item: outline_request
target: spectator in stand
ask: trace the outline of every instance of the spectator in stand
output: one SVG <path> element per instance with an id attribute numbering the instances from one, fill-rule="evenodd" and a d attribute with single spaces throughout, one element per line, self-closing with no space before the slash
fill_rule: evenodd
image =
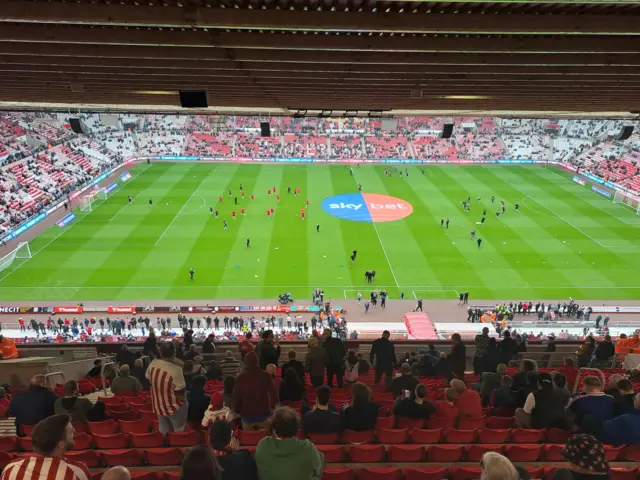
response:
<path id="1" fill-rule="evenodd" d="M 401 375 L 393 379 L 387 390 L 387 391 L 392 393 L 395 400 L 398 396 L 403 396 L 405 391 L 414 392 L 416 386 L 420 383 L 417 378 L 412 375 L 411 366 L 407 363 L 403 363 L 401 366 Z"/>
<path id="2" fill-rule="evenodd" d="M 631 381 L 625 378 L 622 378 L 617 381 L 615 392 L 605 391 L 605 393 L 610 394 L 615 398 L 615 407 L 614 416 L 617 416 L 629 413 L 636 407 L 636 394 L 634 390 L 634 387 Z"/>
<path id="3" fill-rule="evenodd" d="M 303 401 L 305 398 L 305 386 L 303 382 L 294 370 L 290 367 L 285 375 L 280 386 L 280 402 L 290 401 L 294 402 Z"/>
<path id="4" fill-rule="evenodd" d="M 237 376 L 239 372 L 240 368 L 240 363 L 234 356 L 232 351 L 228 350 L 225 354 L 225 358 L 220 362 L 219 367 L 224 378 L 231 376 Z"/>
<path id="5" fill-rule="evenodd" d="M 386 376 L 387 385 L 392 381 L 393 369 L 397 362 L 394 345 L 390 340 L 390 332 L 386 330 L 382 333 L 382 337 L 374 341 L 370 353 L 370 363 L 375 366 L 375 384 L 377 385 L 380 381 L 383 374 Z"/>
<path id="6" fill-rule="evenodd" d="M 561 396 L 563 401 L 563 405 L 566 407 L 572 395 L 567 387 L 566 382 L 566 378 L 563 373 L 557 372 L 553 372 L 552 377 L 554 385 L 554 389 L 559 392 L 560 396 Z"/>
<path id="7" fill-rule="evenodd" d="M 493 413 L 502 412 L 506 414 L 514 413 L 517 406 L 517 398 L 515 393 L 512 389 L 513 380 L 512 377 L 506 375 L 501 378 L 500 387 L 493 389 L 491 404 L 498 412 L 494 411 Z"/>
<path id="8" fill-rule="evenodd" d="M 553 382 L 550 374 L 546 373 L 541 373 L 538 377 L 539 390 L 528 394 L 523 408 L 516 409 L 515 414 L 516 423 L 522 428 L 534 429 L 557 428 L 566 428 L 567 423 L 566 421 L 565 406 L 562 394 L 558 390 L 553 388 Z"/>
<path id="9" fill-rule="evenodd" d="M 208 401 L 210 398 L 210 404 L 205 406 L 201 417 L 197 421 L 201 423 L 202 428 L 207 429 L 214 423 L 219 420 L 229 421 L 233 421 L 233 416 L 229 407 L 225 406 L 224 403 L 223 397 L 219 392 L 215 392 L 209 397 L 207 397 Z M 194 413 L 194 422 L 196 416 Z"/>
<path id="10" fill-rule="evenodd" d="M 534 371 L 529 371 L 526 376 L 527 380 L 525 385 L 524 385 L 516 391 L 516 396 L 518 403 L 518 407 L 523 407 L 529 394 L 538 391 L 538 372 Z"/>
<path id="11" fill-rule="evenodd" d="M 188 348 L 188 350 L 184 355 L 182 359 L 185 362 L 189 361 L 193 361 L 198 355 L 195 344 L 190 344 Z"/>
<path id="12" fill-rule="evenodd" d="M 513 380 L 513 390 L 519 390 L 529 384 L 528 379 L 529 372 L 535 372 L 536 368 L 536 364 L 532 361 L 528 360 L 523 361 L 519 372 L 514 375 Z"/>
<path id="13" fill-rule="evenodd" d="M 459 411 L 455 405 L 455 402 L 457 398 L 455 391 L 448 387 L 445 391 L 445 399 L 441 401 L 436 402 L 436 416 L 441 419 L 448 419 L 453 420 L 457 419 L 459 415 Z"/>
<path id="14" fill-rule="evenodd" d="M 244 340 L 242 340 L 239 344 L 239 349 L 241 356 L 241 360 L 244 361 L 245 356 L 250 352 L 251 352 L 255 350 L 255 348 L 251 342 L 252 335 L 251 332 L 247 332 L 247 333 Z"/>
<path id="15" fill-rule="evenodd" d="M 135 357 L 134 353 L 129 349 L 127 344 L 123 343 L 120 349 L 116 355 L 116 363 L 121 366 L 125 364 L 129 366 L 129 368 L 133 368 Z"/>
<path id="16" fill-rule="evenodd" d="M 55 394 L 45 386 L 45 375 L 34 375 L 31 380 L 29 387 L 25 392 L 14 394 L 8 407 L 7 412 L 7 416 L 15 418 L 16 431 L 18 436 L 22 436 L 21 425 L 34 425 L 46 418 L 54 414 L 54 406 L 58 398 Z"/>
<path id="17" fill-rule="evenodd" d="M 347 355 L 344 361 L 345 375 L 345 381 L 350 385 L 357 382 L 359 377 L 359 362 L 356 353 L 352 348 L 347 353 Z"/>
<path id="18" fill-rule="evenodd" d="M 316 403 L 312 410 L 304 414 L 302 421 L 302 428 L 305 434 L 314 433 L 326 434 L 331 433 L 339 433 L 343 430 L 342 422 L 339 415 L 330 409 L 331 389 L 327 386 L 322 386 L 317 389 L 317 396 Z"/>
<path id="19" fill-rule="evenodd" d="M 352 400 L 351 405 L 346 407 L 341 413 L 342 423 L 345 429 L 357 431 L 365 431 L 374 430 L 378 416 L 378 405 L 370 401 L 370 391 L 368 387 L 362 383 L 359 382 L 352 385 Z"/>
<path id="20" fill-rule="evenodd" d="M 65 414 L 70 416 L 72 422 L 85 422 L 89 420 L 89 414 L 94 406 L 92 402 L 86 398 L 79 398 L 79 387 L 77 381 L 74 380 L 66 381 L 63 387 L 64 397 L 56 400 L 54 406 L 54 414 Z M 120 368 L 128 368 L 127 364 Z"/>
<path id="21" fill-rule="evenodd" d="M 141 358 L 137 358 L 134 362 L 134 366 L 130 374 L 139 381 L 143 388 L 143 390 L 147 391 L 150 389 L 150 385 L 149 381 L 146 377 L 146 371 L 143 360 Z"/>
<path id="22" fill-rule="evenodd" d="M 233 393 L 233 411 L 241 417 L 243 430 L 259 430 L 268 428 L 270 417 L 274 407 L 279 403 L 278 392 L 275 383 L 269 374 L 259 368 L 256 352 L 249 352 L 245 357 L 243 371 L 238 375 Z"/>
<path id="23" fill-rule="evenodd" d="M 131 480 L 131 475 L 129 471 L 126 467 L 122 466 L 115 466 L 106 471 L 102 476 L 101 480 Z"/>
<path id="24" fill-rule="evenodd" d="M 518 348 L 517 342 L 512 338 L 509 330 L 506 330 L 503 334 L 503 340 L 499 344 L 499 348 L 502 354 L 502 363 L 504 363 L 508 366 L 510 361 L 515 358 L 517 354 Z"/>
<path id="25" fill-rule="evenodd" d="M 161 358 L 153 360 L 147 369 L 146 376 L 151 385 L 151 395 L 153 410 L 159 417 L 159 431 L 164 434 L 172 431 L 184 431 L 186 424 L 188 409 L 188 403 L 185 399 L 185 391 L 186 385 L 182 369 L 174 363 L 175 351 L 173 344 L 167 344 L 162 347 Z"/>
<path id="26" fill-rule="evenodd" d="M 254 458 L 248 450 L 239 448 L 239 442 L 234 436 L 234 431 L 229 421 L 223 420 L 216 420 L 209 429 L 209 443 L 216 453 L 217 459 L 222 470 L 222 480 L 258 480 L 257 467 Z"/>
<path id="27" fill-rule="evenodd" d="M 488 452 L 483 455 L 480 463 L 481 467 L 481 480 L 520 480 L 520 475 L 509 459 L 498 453 L 494 452 Z"/>
<path id="28" fill-rule="evenodd" d="M 418 384 L 408 397 L 398 399 L 393 408 L 393 413 L 398 417 L 417 418 L 428 419 L 430 415 L 436 412 L 436 407 L 427 400 L 427 387 L 423 384 Z"/>
<path id="29" fill-rule="evenodd" d="M 206 377 L 199 375 L 192 378 L 190 386 L 187 392 L 188 408 L 187 420 L 192 425 L 200 425 L 205 413 L 209 407 L 211 401 L 211 397 L 205 393 Z"/>
<path id="30" fill-rule="evenodd" d="M 156 337 L 154 332 L 155 331 L 151 330 L 148 336 L 143 345 L 143 356 L 149 356 L 152 360 L 161 358 L 160 352 L 157 345 L 156 341 Z"/>
<path id="31" fill-rule="evenodd" d="M 294 480 L 307 479 L 319 480 L 322 476 L 324 457 L 310 441 L 297 438 L 299 427 L 299 417 L 293 409 L 286 407 L 280 407 L 274 411 L 272 423 L 273 435 L 264 438 L 258 443 L 255 454 L 255 459 L 260 480 Z"/>
<path id="32" fill-rule="evenodd" d="M 487 351 L 489 343 L 489 327 L 484 327 L 481 334 L 475 336 L 475 351 L 473 363 L 474 373 L 476 375 L 480 375 L 483 373 L 483 369 L 484 357 Z"/>
<path id="33" fill-rule="evenodd" d="M 142 386 L 138 380 L 138 379 L 130 375 L 130 369 L 129 365 L 125 363 L 120 367 L 119 376 L 114 379 L 111 384 L 111 390 L 113 394 L 134 393 L 134 394 L 142 391 Z"/>
<path id="34" fill-rule="evenodd" d="M 215 354 L 215 335 L 213 334 L 209 334 L 203 343 L 202 348 L 202 353 L 205 354 Z"/>
<path id="35" fill-rule="evenodd" d="M 99 358 L 94 361 L 94 367 L 87 373 L 87 377 L 90 378 L 98 378 L 101 376 L 102 366 L 102 362 Z"/>
<path id="36" fill-rule="evenodd" d="M 448 355 L 448 359 L 451 364 L 453 374 L 460 380 L 464 380 L 464 372 L 466 368 L 466 348 L 459 333 L 455 333 L 451 335 L 452 347 Z"/>
<path id="37" fill-rule="evenodd" d="M 615 407 L 615 399 L 611 396 L 605 394 L 602 390 L 600 379 L 594 376 L 586 376 L 583 381 L 583 386 L 584 394 L 574 398 L 570 402 L 568 407 L 569 411 L 573 413 L 576 425 L 583 431 L 602 439 L 602 423 L 613 418 Z"/>
<path id="38" fill-rule="evenodd" d="M 498 365 L 502 363 L 502 354 L 498 346 L 498 344 L 495 338 L 490 338 L 488 344 L 487 350 L 484 355 L 482 364 L 481 369 L 482 372 L 496 372 Z"/>
<path id="39" fill-rule="evenodd" d="M 575 354 L 576 354 L 578 361 L 578 368 L 588 367 L 591 361 L 593 354 L 595 350 L 595 340 L 592 336 L 587 336 L 583 344 Z"/>
<path id="40" fill-rule="evenodd" d="M 289 368 L 293 369 L 301 380 L 303 383 L 305 380 L 305 373 L 304 364 L 296 359 L 296 352 L 292 349 L 288 354 L 288 361 L 282 365 L 281 370 L 281 378 L 284 378 L 286 372 Z"/>
<path id="41" fill-rule="evenodd" d="M 491 395 L 493 391 L 501 386 L 503 377 L 505 376 L 507 368 L 505 364 L 499 364 L 496 368 L 496 373 L 488 372 L 481 373 L 481 382 L 479 390 L 480 392 L 482 401 L 485 406 L 489 405 L 491 400 Z"/>
<path id="42" fill-rule="evenodd" d="M 180 480 L 222 480 L 222 473 L 213 449 L 206 445 L 197 445 L 187 450 L 182 463 L 181 474 Z"/>
<path id="43" fill-rule="evenodd" d="M 259 350 L 259 360 L 260 368 L 265 369 L 268 364 L 278 364 L 279 356 L 280 358 L 281 349 L 279 345 L 279 338 L 275 338 L 272 330 L 266 330 L 262 336 L 263 341 Z"/>
<path id="44" fill-rule="evenodd" d="M 610 335 L 606 334 L 603 341 L 599 342 L 595 349 L 594 354 L 593 360 L 591 361 L 590 366 L 596 368 L 607 368 L 612 366 L 612 361 L 615 356 L 615 348 L 611 340 Z"/>
<path id="45" fill-rule="evenodd" d="M 324 340 L 322 344 L 327 353 L 327 365 L 326 369 L 327 377 L 327 384 L 331 389 L 333 386 L 333 378 L 336 377 L 337 387 L 342 388 L 343 384 L 344 368 L 343 364 L 346 352 L 343 342 L 338 338 L 332 337 L 331 329 L 325 329 L 323 333 Z"/>
<path id="46" fill-rule="evenodd" d="M 585 434 L 577 434 L 572 436 L 568 439 L 562 452 L 562 456 L 570 463 L 568 469 L 562 468 L 556 470 L 553 480 L 601 480 L 609 479 L 609 466 L 607 461 L 603 444 L 596 438 L 591 435 Z"/>
<path id="47" fill-rule="evenodd" d="M 71 480 L 88 480 L 92 478 L 85 464 L 64 458 L 65 453 L 74 447 L 74 430 L 69 415 L 54 415 L 44 419 L 37 424 L 32 433 L 32 442 L 35 455 L 20 456 L 6 465 L 3 470 L 1 480 L 54 480 L 58 479 Z"/>
<path id="48" fill-rule="evenodd" d="M 457 399 L 455 404 L 459 411 L 461 417 L 467 417 L 478 418 L 483 416 L 481 400 L 480 395 L 475 391 L 471 389 L 467 389 L 465 383 L 461 380 L 457 379 L 453 379 L 450 384 L 455 393 L 456 393 Z"/>
<path id="49" fill-rule="evenodd" d="M 316 388 L 322 385 L 324 381 L 324 375 L 327 353 L 325 349 L 318 345 L 318 338 L 312 337 L 309 341 L 309 350 L 305 359 L 305 368 L 309 373 L 310 379 L 312 386 Z"/>
<path id="50" fill-rule="evenodd" d="M 225 406 L 232 408 L 233 406 L 233 392 L 235 388 L 236 377 L 226 377 L 223 382 L 223 401 Z"/>
<path id="51" fill-rule="evenodd" d="M 570 357 L 566 357 L 564 360 L 564 366 L 556 370 L 563 374 L 566 378 L 567 386 L 570 391 L 573 392 L 574 386 L 577 378 L 578 370 L 575 366 L 574 360 Z"/>
<path id="52" fill-rule="evenodd" d="M 628 409 L 622 414 L 611 420 L 605 421 L 603 425 L 604 435 L 604 439 L 607 443 L 615 446 L 626 445 L 635 445 L 640 444 L 640 394 L 634 396 L 634 401 L 633 408 Z"/>

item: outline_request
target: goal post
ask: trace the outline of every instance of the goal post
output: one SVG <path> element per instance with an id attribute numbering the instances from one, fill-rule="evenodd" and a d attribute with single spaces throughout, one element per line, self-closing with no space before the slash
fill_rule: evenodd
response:
<path id="1" fill-rule="evenodd" d="M 81 201 L 80 210 L 86 212 L 91 212 L 95 207 L 95 203 L 99 200 L 103 201 L 107 199 L 108 195 L 105 189 L 101 188 L 90 193 L 86 194 L 81 197 Z"/>
<path id="2" fill-rule="evenodd" d="M 635 211 L 640 216 L 640 196 L 637 196 L 619 191 L 615 191 L 613 202 L 615 204 L 619 204 L 627 207 Z"/>
<path id="3" fill-rule="evenodd" d="M 20 242 L 16 248 L 6 255 L 0 259 L 0 272 L 8 268 L 13 264 L 15 260 L 20 259 L 28 259 L 32 257 L 32 254 L 28 242 Z"/>

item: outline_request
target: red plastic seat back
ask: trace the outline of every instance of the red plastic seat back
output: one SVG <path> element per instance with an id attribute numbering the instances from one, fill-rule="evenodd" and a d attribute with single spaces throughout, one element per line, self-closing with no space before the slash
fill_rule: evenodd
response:
<path id="1" fill-rule="evenodd" d="M 396 417 L 396 424 L 398 429 L 421 429 L 425 428 L 425 419 L 417 419 L 406 417 Z"/>
<path id="2" fill-rule="evenodd" d="M 183 432 L 171 432 L 167 433 L 166 437 L 166 441 L 169 446 L 178 447 L 194 446 L 200 444 L 201 438 L 200 433 L 195 431 L 187 431 Z"/>
<path id="3" fill-rule="evenodd" d="M 373 463 L 382 461 L 384 457 L 385 451 L 384 446 L 380 445 L 354 445 L 349 449 L 348 456 L 350 462 L 363 463 Z"/>
<path id="4" fill-rule="evenodd" d="M 147 448 L 144 453 L 145 462 L 150 465 L 163 466 L 180 465 L 184 455 L 182 450 L 178 448 Z"/>
<path id="5" fill-rule="evenodd" d="M 355 480 L 355 472 L 352 468 L 348 467 L 334 468 L 329 467 L 324 469 L 323 473 L 322 480 Z"/>
<path id="6" fill-rule="evenodd" d="M 415 467 L 413 468 L 409 468 L 404 470 L 404 476 L 405 480 L 441 480 L 447 477 L 448 469 L 440 467 Z"/>
<path id="7" fill-rule="evenodd" d="M 316 447 L 319 452 L 323 453 L 324 457 L 324 461 L 327 463 L 338 463 L 343 461 L 345 453 L 344 447 L 341 445 L 317 445 Z"/>
<path id="8" fill-rule="evenodd" d="M 316 445 L 334 445 L 340 443 L 340 434 L 336 433 L 330 433 L 326 434 L 318 433 L 310 433 L 306 435 L 310 441 Z"/>
<path id="9" fill-rule="evenodd" d="M 241 445 L 257 445 L 259 441 L 269 435 L 269 432 L 266 430 L 259 430 L 255 431 L 245 430 L 240 430 L 238 433 L 238 438 Z"/>
<path id="10" fill-rule="evenodd" d="M 163 447 L 165 438 L 163 434 L 158 431 L 147 433 L 131 433 L 129 438 L 132 446 L 138 448 L 146 448 Z"/>
<path id="11" fill-rule="evenodd" d="M 102 422 L 87 422 L 87 427 L 89 432 L 94 435 L 107 435 L 114 434 L 119 432 L 119 426 L 117 422 L 113 420 L 107 420 Z"/>
<path id="12" fill-rule="evenodd" d="M 418 444 L 435 444 L 440 443 L 441 438 L 443 433 L 443 429 L 414 429 L 409 431 L 410 442 Z"/>
<path id="13" fill-rule="evenodd" d="M 368 443 L 373 443 L 375 435 L 373 431 L 366 431 L 360 432 L 349 430 L 345 430 L 342 434 L 342 439 L 343 443 L 357 444 Z"/>
<path id="14" fill-rule="evenodd" d="M 388 462 L 420 462 L 424 455 L 424 448 L 420 445 L 390 445 L 388 449 Z"/>
<path id="15" fill-rule="evenodd" d="M 408 429 L 381 429 L 377 430 L 377 437 L 378 443 L 387 444 L 401 444 L 406 442 L 408 438 Z"/>
<path id="16" fill-rule="evenodd" d="M 401 480 L 402 476 L 401 470 L 397 468 L 363 468 L 360 472 L 358 476 L 358 480 Z"/>

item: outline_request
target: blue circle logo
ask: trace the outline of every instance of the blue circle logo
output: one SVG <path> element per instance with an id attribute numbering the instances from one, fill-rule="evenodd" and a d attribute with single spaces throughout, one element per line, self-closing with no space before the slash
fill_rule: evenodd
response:
<path id="1" fill-rule="evenodd" d="M 356 193 L 354 194 L 343 194 L 327 198 L 322 203 L 322 207 L 325 212 L 342 219 L 361 222 L 386 222 L 399 220 L 408 216 L 413 212 L 413 207 L 407 202 L 401 199 L 381 194 L 363 193 Z"/>

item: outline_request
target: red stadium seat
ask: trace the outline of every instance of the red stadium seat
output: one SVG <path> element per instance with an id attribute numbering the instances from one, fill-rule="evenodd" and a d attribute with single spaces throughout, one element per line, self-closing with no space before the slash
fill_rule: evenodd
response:
<path id="1" fill-rule="evenodd" d="M 171 432 L 167 433 L 166 437 L 167 445 L 175 447 L 182 447 L 193 446 L 198 445 L 201 441 L 201 436 L 199 432 L 193 431 L 186 431 L 184 432 Z"/>
<path id="2" fill-rule="evenodd" d="M 267 437 L 269 434 L 268 430 L 263 430 L 251 431 L 239 430 L 238 433 L 238 438 L 241 445 L 257 445 L 259 441 L 263 438 Z"/>
<path id="3" fill-rule="evenodd" d="M 318 451 L 324 454 L 324 461 L 328 463 L 338 463 L 343 461 L 345 453 L 344 447 L 341 445 L 317 445 L 316 447 Z"/>
<path id="4" fill-rule="evenodd" d="M 376 423 L 376 431 L 379 431 L 381 429 L 393 429 L 395 426 L 396 418 L 395 416 L 383 417 L 379 416 Z"/>
<path id="5" fill-rule="evenodd" d="M 140 418 L 144 419 L 148 419 L 152 421 L 156 421 L 158 420 L 158 416 L 154 411 L 141 409 L 139 412 L 140 416 Z"/>
<path id="6" fill-rule="evenodd" d="M 130 410 L 122 412 L 118 412 L 107 409 L 107 413 L 109 417 L 115 420 L 126 421 L 133 421 L 141 418 L 140 412 L 134 410 Z"/>
<path id="7" fill-rule="evenodd" d="M 85 422 L 72 422 L 72 425 L 76 433 L 80 433 L 84 432 L 85 433 L 89 433 L 88 430 L 87 426 Z"/>
<path id="8" fill-rule="evenodd" d="M 463 430 L 471 430 L 478 429 L 486 427 L 485 426 L 486 417 L 481 417 L 477 418 L 471 417 L 460 417 L 459 419 L 457 428 Z"/>
<path id="9" fill-rule="evenodd" d="M 6 452 L 14 450 L 16 445 L 16 438 L 18 437 L 12 436 L 9 436 L 5 437 L 0 437 L 0 451 L 6 451 Z"/>
<path id="10" fill-rule="evenodd" d="M 435 444 L 440 442 L 442 436 L 443 430 L 441 429 L 414 429 L 409 431 L 409 435 L 411 443 L 422 444 Z"/>
<path id="11" fill-rule="evenodd" d="M 477 479 L 481 477 L 482 471 L 481 467 L 451 467 L 449 470 L 449 476 L 450 480 L 468 480 Z"/>
<path id="12" fill-rule="evenodd" d="M 129 438 L 132 446 L 138 448 L 143 448 L 164 447 L 164 435 L 157 431 L 149 433 L 131 433 Z"/>
<path id="13" fill-rule="evenodd" d="M 151 423 L 149 419 L 137 419 L 139 420 L 127 421 L 122 420 L 118 421 L 119 427 L 121 432 L 126 433 L 134 433 L 138 434 L 150 432 L 149 431 Z"/>
<path id="14" fill-rule="evenodd" d="M 441 480 L 447 477 L 448 469 L 440 467 L 415 467 L 413 468 L 408 468 L 404 470 L 404 474 L 405 480 Z"/>
<path id="15" fill-rule="evenodd" d="M 637 480 L 640 473 L 640 469 L 636 467 L 630 468 L 626 468 L 612 467 L 610 470 L 610 480 Z"/>
<path id="16" fill-rule="evenodd" d="M 333 468 L 329 467 L 324 469 L 323 473 L 322 480 L 355 480 L 355 471 L 351 468 L 347 467 L 337 468 Z"/>
<path id="17" fill-rule="evenodd" d="M 515 421 L 515 417 L 488 417 L 485 423 L 486 428 L 493 429 L 508 429 L 516 427 Z"/>
<path id="18" fill-rule="evenodd" d="M 532 444 L 533 443 L 543 442 L 546 434 L 546 430 L 542 429 L 537 430 L 535 429 L 524 429 L 516 428 L 511 431 L 511 441 L 514 443 Z"/>
<path id="19" fill-rule="evenodd" d="M 621 453 L 624 448 L 624 446 L 619 447 L 615 447 L 610 445 L 604 445 L 605 455 L 606 460 L 610 462 L 617 460 Z"/>
<path id="20" fill-rule="evenodd" d="M 178 448 L 149 448 L 144 450 L 144 459 L 147 464 L 157 466 L 161 466 L 180 465 L 184 455 L 182 450 Z"/>
<path id="21" fill-rule="evenodd" d="M 463 450 L 463 446 L 445 445 L 435 445 L 427 447 L 426 446 L 427 454 L 426 458 L 428 462 L 436 462 L 440 463 L 449 462 L 455 462 L 460 460 L 462 455 Z"/>
<path id="22" fill-rule="evenodd" d="M 547 429 L 546 436 L 546 441 L 552 443 L 564 444 L 572 434 L 572 432 L 566 430 L 554 428 L 549 428 L 551 429 Z"/>
<path id="23" fill-rule="evenodd" d="M 31 425 L 24 424 L 20 425 L 20 430 L 24 436 L 31 436 L 32 433 L 34 428 L 35 428 L 35 425 Z"/>
<path id="24" fill-rule="evenodd" d="M 107 420 L 102 422 L 87 422 L 87 427 L 90 434 L 97 435 L 107 435 L 114 434 L 119 432 L 119 426 L 117 422 L 113 420 Z"/>
<path id="25" fill-rule="evenodd" d="M 448 429 L 444 431 L 443 439 L 445 443 L 463 444 L 474 443 L 476 440 L 477 435 L 477 431 L 475 430 Z"/>
<path id="26" fill-rule="evenodd" d="M 553 462 L 561 462 L 565 461 L 564 456 L 563 458 L 562 452 L 564 448 L 564 445 L 556 444 L 545 444 L 543 446 L 544 456 L 545 460 Z"/>
<path id="27" fill-rule="evenodd" d="M 121 465 L 124 466 L 137 466 L 142 464 L 142 452 L 137 449 L 128 449 L 124 450 L 116 450 L 104 451 L 100 452 L 103 463 L 109 467 Z"/>
<path id="28" fill-rule="evenodd" d="M 117 433 L 116 434 L 106 435 L 93 435 L 94 446 L 99 449 L 124 449 L 128 448 L 129 434 Z"/>
<path id="29" fill-rule="evenodd" d="M 121 397 L 114 396 L 110 397 L 98 397 L 98 401 L 102 401 L 105 405 L 109 406 L 122 403 L 123 402 L 123 398 Z"/>
<path id="30" fill-rule="evenodd" d="M 532 479 L 540 479 L 544 478 L 545 472 L 545 467 L 526 466 L 525 468 L 530 474 Z"/>
<path id="31" fill-rule="evenodd" d="M 402 473 L 400 469 L 396 468 L 382 468 L 363 468 L 360 472 L 358 476 L 358 480 L 400 480 L 402 477 Z"/>
<path id="32" fill-rule="evenodd" d="M 112 404 L 108 405 L 107 409 L 113 412 L 123 412 L 131 410 L 131 407 L 129 403 L 118 403 L 116 404 Z"/>
<path id="33" fill-rule="evenodd" d="M 396 423 L 398 429 L 423 429 L 425 425 L 425 419 L 417 419 L 406 417 L 396 417 Z"/>
<path id="34" fill-rule="evenodd" d="M 408 437 L 408 429 L 383 429 L 376 430 L 378 443 L 387 444 L 401 444 L 406 442 Z"/>
<path id="35" fill-rule="evenodd" d="M 131 479 L 140 480 L 164 480 L 164 472 L 160 471 L 130 471 Z"/>
<path id="36" fill-rule="evenodd" d="M 498 453 L 502 452 L 504 445 L 481 444 L 476 445 L 465 445 L 465 452 L 467 461 L 474 462 L 479 462 L 484 454 L 490 451 L 494 451 Z"/>
<path id="37" fill-rule="evenodd" d="M 348 456 L 350 462 L 363 463 L 373 463 L 380 462 L 384 459 L 385 451 L 384 446 L 380 445 L 354 445 L 349 449 Z"/>
<path id="38" fill-rule="evenodd" d="M 627 461 L 640 462 L 640 445 L 632 445 L 634 446 L 629 446 L 624 449 L 620 456 L 621 459 L 626 459 Z"/>
<path id="39" fill-rule="evenodd" d="M 100 466 L 100 455 L 98 451 L 92 450 L 85 450 L 81 451 L 69 451 L 65 453 L 64 457 L 69 459 L 73 461 L 77 461 L 83 463 L 90 468 L 96 468 Z"/>
<path id="40" fill-rule="evenodd" d="M 181 478 L 181 472 L 179 471 L 168 471 L 166 472 L 165 473 L 165 480 L 180 480 Z"/>
<path id="41" fill-rule="evenodd" d="M 455 419 L 451 418 L 443 418 L 435 416 L 431 416 L 428 421 L 428 429 L 444 429 L 455 428 Z"/>
<path id="42" fill-rule="evenodd" d="M 32 438 L 33 437 L 18 437 L 16 441 L 16 447 L 17 449 L 22 451 L 29 452 L 33 451 Z"/>
<path id="43" fill-rule="evenodd" d="M 478 443 L 504 443 L 509 442 L 510 430 L 506 429 L 480 429 L 478 437 Z"/>
<path id="44" fill-rule="evenodd" d="M 424 448 L 420 445 L 391 445 L 388 449 L 388 462 L 420 462 L 424 455 Z"/>
<path id="45" fill-rule="evenodd" d="M 538 460 L 540 456 L 542 445 L 506 445 L 504 448 L 505 456 L 513 462 L 534 462 Z"/>
<path id="46" fill-rule="evenodd" d="M 92 435 L 82 432 L 80 433 L 76 433 L 73 438 L 74 444 L 72 450 L 83 450 L 90 449 L 92 444 Z"/>
<path id="47" fill-rule="evenodd" d="M 342 439 L 343 443 L 358 444 L 367 443 L 371 443 L 374 441 L 375 435 L 373 431 L 366 431 L 360 432 L 349 430 L 345 430 L 342 434 Z"/>
<path id="48" fill-rule="evenodd" d="M 306 435 L 310 441 L 316 445 L 334 445 L 340 443 L 340 434 L 336 433 L 323 434 L 317 433 L 310 433 Z"/>

